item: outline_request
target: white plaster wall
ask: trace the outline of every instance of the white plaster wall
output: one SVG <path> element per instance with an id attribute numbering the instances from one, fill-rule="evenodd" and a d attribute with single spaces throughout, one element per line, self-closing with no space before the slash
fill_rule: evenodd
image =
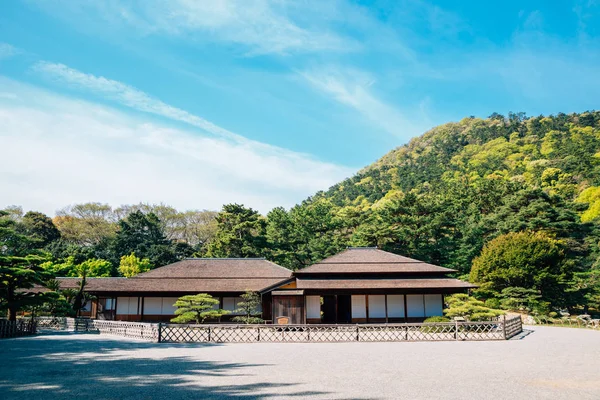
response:
<path id="1" fill-rule="evenodd" d="M 351 300 L 352 318 L 366 318 L 366 295 L 352 295 Z"/>
<path id="2" fill-rule="evenodd" d="M 162 314 L 162 297 L 146 297 L 144 300 L 144 315 L 158 315 Z"/>
<path id="3" fill-rule="evenodd" d="M 388 309 L 388 317 L 395 318 L 404 318 L 404 295 L 387 295 Z"/>
<path id="4" fill-rule="evenodd" d="M 424 300 L 423 295 L 407 295 L 407 309 L 408 317 L 424 317 L 425 315 L 424 304 Z"/>
<path id="5" fill-rule="evenodd" d="M 425 302 L 425 317 L 436 316 L 443 316 L 443 311 L 442 294 L 430 294 L 424 296 Z"/>
<path id="6" fill-rule="evenodd" d="M 369 318 L 386 318 L 385 295 L 369 295 L 368 300 L 368 310 Z"/>
<path id="7" fill-rule="evenodd" d="M 128 297 L 118 297 L 117 300 L 117 308 L 116 313 L 119 314 L 129 314 L 129 302 L 130 298 Z"/>
<path id="8" fill-rule="evenodd" d="M 321 317 L 320 312 L 321 311 L 320 296 L 306 296 L 306 306 L 307 318 L 315 319 L 319 319 Z"/>
<path id="9" fill-rule="evenodd" d="M 164 315 L 174 315 L 175 311 L 178 308 L 172 305 L 177 301 L 178 298 L 174 298 L 164 297 L 162 299 L 162 310 L 161 314 Z"/>

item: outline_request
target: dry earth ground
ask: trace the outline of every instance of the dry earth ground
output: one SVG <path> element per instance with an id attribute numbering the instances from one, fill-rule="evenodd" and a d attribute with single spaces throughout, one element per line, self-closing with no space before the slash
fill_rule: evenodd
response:
<path id="1" fill-rule="evenodd" d="M 237 344 L 155 344 L 107 336 L 86 334 L 58 334 L 25 338 L 0 340 L 0 399 L 182 399 L 322 398 L 333 399 L 600 399 L 600 331 L 546 327 L 528 327 L 530 334 L 508 341 L 479 342 L 360 343 L 281 344 L 277 343 Z"/>

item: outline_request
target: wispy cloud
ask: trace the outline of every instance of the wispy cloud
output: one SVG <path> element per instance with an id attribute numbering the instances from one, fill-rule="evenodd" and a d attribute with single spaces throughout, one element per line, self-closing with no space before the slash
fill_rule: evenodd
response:
<path id="1" fill-rule="evenodd" d="M 62 64 L 39 61 L 31 68 L 47 78 L 62 84 L 99 95 L 131 108 L 186 123 L 201 129 L 210 134 L 235 140 L 246 143 L 246 138 L 233 133 L 189 112 L 169 105 L 133 87 L 118 81 L 85 73 Z"/>
<path id="2" fill-rule="evenodd" d="M 372 88 L 376 81 L 370 74 L 354 69 L 334 67 L 329 67 L 324 69 L 303 71 L 298 73 L 316 89 L 332 98 L 339 103 L 350 107 L 356 110 L 368 121 L 388 133 L 401 137 L 409 137 L 419 132 L 417 126 L 399 110 L 390 104 L 384 101 L 375 94 Z"/>
<path id="3" fill-rule="evenodd" d="M 20 52 L 15 47 L 7 43 L 0 42 L 0 60 L 10 58 L 18 54 Z"/>
<path id="4" fill-rule="evenodd" d="M 93 23 L 100 18 L 109 23 L 112 27 L 125 26 L 134 27 L 137 34 L 148 35 L 163 34 L 199 41 L 209 40 L 236 43 L 245 47 L 250 54 L 287 53 L 308 53 L 316 51 L 348 51 L 359 46 L 356 42 L 332 31 L 317 22 L 322 17 L 316 12 L 306 16 L 305 11 L 312 9 L 305 4 L 280 0 L 225 0 L 205 1 L 183 0 L 161 0 L 138 2 L 109 0 L 100 2 L 76 2 L 61 0 L 53 0 L 51 5 L 44 1 L 36 2 L 41 6 L 54 13 L 59 9 L 87 19 Z"/>
<path id="5" fill-rule="evenodd" d="M 0 77 L 0 87 L 13 97 L 0 97 L 0 137 L 5 155 L 0 160 L 0 183 L 5 190 L 2 200 L 6 204 L 21 204 L 26 208 L 52 213 L 56 209 L 73 202 L 100 201 L 115 205 L 142 201 L 165 202 L 181 208 L 218 208 L 226 202 L 241 202 L 265 212 L 276 205 L 290 206 L 319 190 L 325 189 L 353 172 L 349 168 L 317 161 L 297 153 L 290 158 L 287 153 L 279 154 L 235 143 L 222 138 L 204 137 L 191 130 L 179 129 L 155 123 L 98 104 L 54 94 L 38 88 Z"/>

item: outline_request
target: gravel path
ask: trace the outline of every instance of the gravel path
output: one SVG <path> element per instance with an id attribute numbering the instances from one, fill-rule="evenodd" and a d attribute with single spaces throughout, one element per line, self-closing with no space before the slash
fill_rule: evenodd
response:
<path id="1" fill-rule="evenodd" d="M 272 343 L 209 345 L 191 345 L 155 344 L 91 334 L 64 334 L 0 340 L 0 399 L 61 399 L 65 398 L 122 399 L 249 399 L 253 398 L 398 399 L 600 399 L 600 332 L 581 329 L 542 327 L 530 327 L 531 333 L 517 340 L 488 342 L 354 343 L 283 344 Z"/>

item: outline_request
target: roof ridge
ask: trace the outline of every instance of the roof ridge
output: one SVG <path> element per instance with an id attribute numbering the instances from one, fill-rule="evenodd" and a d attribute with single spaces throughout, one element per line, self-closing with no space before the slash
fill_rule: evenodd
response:
<path id="1" fill-rule="evenodd" d="M 349 261 L 343 262 L 345 261 L 327 262 L 320 262 L 313 265 L 326 264 L 355 264 L 359 265 L 372 264 L 416 264 L 418 263 L 429 264 L 427 263 L 423 261 L 413 259 L 409 259 L 412 261 L 381 261 L 383 262 L 373 261 L 361 262 L 353 261 Z"/>
<path id="2" fill-rule="evenodd" d="M 179 261 L 188 260 L 263 260 L 270 261 L 263 257 L 188 257 L 181 260 Z"/>

